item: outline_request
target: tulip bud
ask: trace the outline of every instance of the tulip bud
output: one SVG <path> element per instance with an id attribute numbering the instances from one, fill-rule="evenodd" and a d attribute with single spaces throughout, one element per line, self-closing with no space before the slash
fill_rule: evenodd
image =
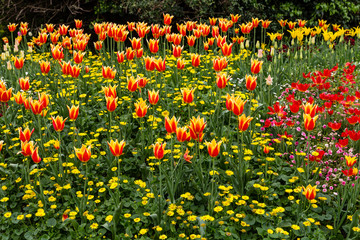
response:
<path id="1" fill-rule="evenodd" d="M 260 42 L 258 40 L 256 43 L 256 48 L 260 48 Z"/>
<path id="2" fill-rule="evenodd" d="M 268 70 L 268 72 L 271 72 L 272 68 L 271 69 L 271 65 L 270 63 Z"/>
<path id="3" fill-rule="evenodd" d="M 276 50 L 278 47 L 278 46 L 277 42 L 275 42 L 274 47 Z"/>
<path id="4" fill-rule="evenodd" d="M 312 37 L 311 42 L 314 46 L 315 43 L 315 37 Z"/>
<path id="5" fill-rule="evenodd" d="M 295 60 L 298 59 L 297 53 L 296 51 L 294 58 Z"/>
<path id="6" fill-rule="evenodd" d="M 250 45 L 249 40 L 246 40 L 245 47 L 248 48 L 249 48 Z"/>
<path id="7" fill-rule="evenodd" d="M 303 55 L 301 50 L 300 53 L 300 59 L 303 59 Z"/>
<path id="8" fill-rule="evenodd" d="M 245 45 L 244 47 L 244 42 L 241 42 L 240 47 L 242 49 L 244 49 Z"/>
<path id="9" fill-rule="evenodd" d="M 275 50 L 274 47 L 271 47 L 270 54 L 272 56 L 276 55 L 275 54 Z"/>
<path id="10" fill-rule="evenodd" d="M 7 70 L 11 70 L 12 69 L 11 62 L 9 60 L 7 63 Z"/>
<path id="11" fill-rule="evenodd" d="M 1 54 L 1 58 L 3 61 L 6 60 L 6 54 L 4 52 Z"/>
<path id="12" fill-rule="evenodd" d="M 290 55 L 290 50 L 288 49 L 287 54 L 288 58 Z"/>
<path id="13" fill-rule="evenodd" d="M 294 39 L 292 39 L 291 44 L 293 46 L 295 44 Z"/>
<path id="14" fill-rule="evenodd" d="M 278 63 L 277 62 L 277 58 L 275 56 L 274 60 L 274 64 Z"/>
<path id="15" fill-rule="evenodd" d="M 339 42 L 340 43 L 344 41 L 344 37 L 345 36 L 341 35 Z"/>

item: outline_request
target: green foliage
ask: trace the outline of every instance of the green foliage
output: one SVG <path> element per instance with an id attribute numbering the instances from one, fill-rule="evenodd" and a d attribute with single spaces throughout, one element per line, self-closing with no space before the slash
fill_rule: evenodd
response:
<path id="1" fill-rule="evenodd" d="M 285 1 L 265 0 L 261 1 L 251 0 L 246 0 L 241 2 L 225 0 L 175 0 L 177 1 L 169 0 L 140 0 L 136 1 L 126 0 L 122 1 L 118 0 L 107 1 L 101 0 L 94 10 L 100 20 L 108 20 L 109 15 L 121 21 L 125 21 L 124 16 L 130 17 L 130 19 L 158 23 L 162 22 L 162 13 L 169 13 L 175 16 L 175 19 L 188 19 L 200 21 L 213 16 L 228 16 L 232 13 L 242 15 L 242 19 L 245 21 L 251 20 L 252 16 L 264 19 L 281 19 L 281 18 L 294 20 L 299 19 L 309 20 L 309 24 L 314 24 L 319 19 L 324 19 L 331 23 L 339 23 L 345 27 L 350 27 L 356 25 L 360 20 L 359 11 L 360 13 L 360 6 L 353 1 L 349 0 L 346 1 L 336 0 L 329 1 L 321 0 L 312 1 L 308 0 L 296 1 Z"/>

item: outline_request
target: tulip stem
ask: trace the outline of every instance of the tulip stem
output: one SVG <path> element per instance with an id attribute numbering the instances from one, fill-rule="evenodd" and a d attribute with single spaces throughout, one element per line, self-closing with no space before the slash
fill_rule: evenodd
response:
<path id="1" fill-rule="evenodd" d="M 63 179 L 66 179 L 64 175 L 63 177 L 63 173 L 65 175 L 64 173 L 62 161 L 61 156 L 61 145 L 62 147 L 61 140 L 61 135 L 59 130 L 58 134 L 59 148 L 59 152 L 58 156 L 59 164 L 60 177 Z M 62 183 L 64 182 L 62 181 L 61 181 Z"/>
<path id="2" fill-rule="evenodd" d="M 112 113 L 112 112 L 109 111 L 108 118 L 109 116 L 108 122 L 109 120 L 109 128 L 108 133 L 109 143 L 111 140 L 111 121 L 112 115 L 111 117 Z"/>
<path id="3" fill-rule="evenodd" d="M 86 199 L 86 189 L 88 177 L 87 179 L 88 166 L 87 165 L 89 164 L 85 163 L 85 182 L 83 192 L 83 199 L 81 209 L 82 207 L 82 215 L 85 211 Z"/>
<path id="4" fill-rule="evenodd" d="M 120 177 L 121 173 L 120 168 L 120 162 L 119 157 L 116 157 L 117 164 L 118 168 L 118 180 L 120 183 Z"/>
<path id="5" fill-rule="evenodd" d="M 39 184 L 40 194 L 39 194 L 42 200 L 45 207 L 46 209 L 46 202 L 45 197 L 43 192 L 43 188 L 41 184 L 40 177 L 40 173 L 41 172 L 37 173 L 38 179 Z"/>
<path id="6" fill-rule="evenodd" d="M 43 143 L 41 129 L 41 116 L 39 113 L 37 121 L 38 123 L 39 132 L 40 144 L 40 149 L 42 150 L 42 154 L 46 154 L 45 153 L 43 146 Z"/>
<path id="7" fill-rule="evenodd" d="M 161 163 L 161 159 L 159 159 L 159 192 L 160 194 L 158 196 L 158 202 L 159 206 L 158 211 L 158 223 L 160 226 L 161 221 L 162 211 L 162 200 L 161 202 L 162 198 L 162 178 Z"/>

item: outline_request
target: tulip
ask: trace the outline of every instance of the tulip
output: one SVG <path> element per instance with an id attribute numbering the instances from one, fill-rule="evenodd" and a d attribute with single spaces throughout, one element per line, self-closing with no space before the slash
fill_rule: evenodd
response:
<path id="1" fill-rule="evenodd" d="M 82 20 L 74 19 L 76 28 L 79 29 L 82 27 Z"/>
<path id="2" fill-rule="evenodd" d="M 328 122 L 328 126 L 334 131 L 336 131 L 340 129 L 341 127 L 341 121 L 340 123 L 336 123 Z"/>
<path id="3" fill-rule="evenodd" d="M 228 45 L 225 41 L 225 43 L 221 45 L 222 54 L 225 56 L 229 56 L 231 55 L 233 43 L 232 43 Z"/>
<path id="4" fill-rule="evenodd" d="M 270 151 L 270 147 L 269 146 L 265 146 L 264 144 L 263 148 L 263 152 L 266 154 L 268 154 Z"/>
<path id="5" fill-rule="evenodd" d="M 10 100 L 12 93 L 12 88 L 11 88 L 7 90 L 0 89 L 0 102 L 8 102 Z"/>
<path id="6" fill-rule="evenodd" d="M 256 60 L 252 60 L 251 63 L 251 72 L 254 74 L 258 74 L 261 70 L 263 62 L 264 61 L 259 61 L 255 59 Z"/>
<path id="7" fill-rule="evenodd" d="M 360 138 L 360 131 L 357 132 L 354 130 L 350 131 L 348 131 L 348 134 L 351 140 L 356 141 L 358 141 Z"/>
<path id="8" fill-rule="evenodd" d="M 29 79 L 29 77 L 24 77 L 26 78 L 19 78 L 19 82 L 20 88 L 24 91 L 25 91 L 29 90 L 30 86 Z"/>
<path id="9" fill-rule="evenodd" d="M 128 80 L 128 82 L 126 83 L 128 83 L 127 87 L 130 92 L 135 92 L 137 89 L 138 85 L 138 81 L 136 80 L 135 79 L 132 75 Z"/>
<path id="10" fill-rule="evenodd" d="M 60 35 L 58 32 L 53 32 L 55 33 L 50 33 L 50 39 L 52 43 L 52 44 L 56 44 L 58 42 Z"/>
<path id="11" fill-rule="evenodd" d="M 17 93 L 13 95 L 16 103 L 20 105 L 22 105 L 24 102 L 24 98 L 21 92 L 17 92 Z"/>
<path id="12" fill-rule="evenodd" d="M 42 160 L 41 159 L 38 153 L 38 148 L 40 147 L 36 147 L 33 151 L 31 155 L 31 157 L 34 163 L 38 163 Z"/>
<path id="13" fill-rule="evenodd" d="M 102 66 L 102 74 L 104 79 L 113 79 L 115 78 L 116 70 L 113 69 L 113 68 L 106 66 L 107 67 Z"/>
<path id="14" fill-rule="evenodd" d="M 123 51 L 121 52 L 117 52 L 117 59 L 118 63 L 120 63 L 124 62 L 125 56 Z"/>
<path id="15" fill-rule="evenodd" d="M 157 70 L 157 71 L 161 72 L 165 71 L 166 67 L 165 62 L 166 59 L 162 60 L 161 56 L 159 59 L 155 59 L 154 61 L 155 63 L 155 67 Z"/>
<path id="16" fill-rule="evenodd" d="M 348 177 L 355 176 L 359 173 L 357 172 L 359 172 L 357 168 L 351 168 L 348 170 L 342 170 L 342 173 L 346 176 Z"/>
<path id="17" fill-rule="evenodd" d="M 71 66 L 70 61 L 68 62 L 64 62 L 60 63 L 60 65 L 62 69 L 62 73 L 65 75 L 69 75 L 71 71 Z"/>
<path id="18" fill-rule="evenodd" d="M 85 52 L 83 53 L 75 51 L 73 53 L 73 58 L 75 63 L 79 64 L 82 63 L 84 55 L 85 55 Z"/>
<path id="19" fill-rule="evenodd" d="M 216 72 L 219 72 L 226 68 L 228 64 L 226 58 L 222 58 L 218 57 L 214 59 L 213 60 L 213 67 Z"/>
<path id="20" fill-rule="evenodd" d="M 305 130 L 310 131 L 314 129 L 316 121 L 318 118 L 318 116 L 316 116 L 312 118 L 310 115 L 311 114 L 304 114 L 303 116 L 304 120 L 304 124 Z"/>
<path id="21" fill-rule="evenodd" d="M 308 102 L 304 105 L 302 105 L 305 114 L 309 114 L 312 118 L 315 116 L 316 112 L 318 106 L 316 105 L 311 104 Z"/>
<path id="22" fill-rule="evenodd" d="M 60 60 L 64 58 L 63 47 L 62 49 L 61 45 L 57 45 L 55 46 L 51 45 L 51 51 L 52 55 L 55 60 Z"/>
<path id="23" fill-rule="evenodd" d="M 76 120 L 78 116 L 79 112 L 79 106 L 76 106 L 72 105 L 71 109 L 68 105 L 67 107 L 69 112 L 69 118 L 72 120 Z"/>
<path id="24" fill-rule="evenodd" d="M 41 95 L 39 92 L 38 97 L 40 102 L 42 102 L 43 108 L 46 108 L 48 106 L 49 102 L 49 95 L 45 94 L 47 93 L 42 92 Z"/>
<path id="25" fill-rule="evenodd" d="M 161 145 L 158 141 L 154 146 L 153 144 L 153 149 L 154 155 L 156 159 L 160 160 L 164 157 L 165 151 L 166 143 L 161 143 Z"/>
<path id="26" fill-rule="evenodd" d="M 242 16 L 237 14 L 236 15 L 232 14 L 231 15 L 230 13 L 231 20 L 233 23 L 237 23 L 239 18 Z"/>
<path id="27" fill-rule="evenodd" d="M 50 70 L 50 62 L 46 61 L 40 61 L 40 69 L 43 74 L 47 74 Z"/>
<path id="28" fill-rule="evenodd" d="M 351 168 L 357 161 L 357 160 L 356 156 L 352 157 L 348 156 L 345 156 L 346 161 L 346 165 Z"/>
<path id="29" fill-rule="evenodd" d="M 216 142 L 214 138 L 211 142 L 206 142 L 207 148 L 208 148 L 208 152 L 211 157 L 217 157 L 220 151 L 220 148 L 222 141 Z"/>
<path id="30" fill-rule="evenodd" d="M 14 67 L 17 69 L 22 69 L 22 68 L 24 64 L 25 59 L 23 57 L 19 58 L 15 57 L 14 60 Z"/>
<path id="31" fill-rule="evenodd" d="M 130 39 L 131 45 L 132 45 L 132 49 L 136 50 L 141 48 L 141 38 L 132 38 L 134 39 Z"/>
<path id="32" fill-rule="evenodd" d="M 199 134 L 199 133 L 203 132 L 204 129 L 206 125 L 205 119 L 204 118 L 200 118 L 200 116 L 196 117 L 198 118 L 192 117 L 194 118 L 190 119 L 190 128 L 195 134 Z"/>
<path id="33" fill-rule="evenodd" d="M 118 103 L 118 98 L 116 97 L 117 98 L 111 97 L 106 97 L 106 106 L 108 111 L 111 112 L 115 111 L 116 107 L 117 109 Z"/>
<path id="34" fill-rule="evenodd" d="M 177 139 L 179 142 L 190 141 L 190 134 L 191 133 L 187 132 L 187 127 L 179 128 L 180 127 L 176 128 L 176 133 Z"/>
<path id="35" fill-rule="evenodd" d="M 74 78 L 76 78 L 80 75 L 81 67 L 79 67 L 75 65 L 73 66 L 71 66 L 70 69 L 70 75 Z"/>
<path id="36" fill-rule="evenodd" d="M 251 117 L 246 117 L 245 114 L 242 114 L 242 115 L 238 117 L 239 122 L 238 127 L 241 133 L 242 132 L 243 132 L 247 130 L 249 126 L 249 125 L 253 118 Z"/>
<path id="37" fill-rule="evenodd" d="M 226 73 L 221 73 L 223 74 L 217 74 L 217 78 L 216 81 L 218 88 L 222 89 L 225 88 L 227 83 L 230 78 L 231 77 L 227 77 Z"/>
<path id="38" fill-rule="evenodd" d="M 2 139 L 0 142 L 0 153 L 2 150 L 4 145 L 4 141 Z"/>
<path id="39" fill-rule="evenodd" d="M 237 116 L 238 116 L 243 113 L 244 109 L 244 106 L 247 101 L 248 100 L 243 101 L 241 98 L 237 97 L 238 98 L 233 98 L 233 100 L 231 106 L 231 111 Z M 229 108 L 227 107 L 228 111 L 229 110 L 230 106 L 229 107 Z"/>
<path id="40" fill-rule="evenodd" d="M 43 106 L 43 102 L 36 100 L 34 100 L 30 99 L 30 106 L 32 111 L 35 115 L 39 115 L 42 111 L 44 107 Z"/>
<path id="41" fill-rule="evenodd" d="M 189 46 L 189 47 L 193 47 L 195 44 L 195 40 L 196 40 L 195 36 L 190 35 L 192 36 L 187 36 L 187 42 Z"/>
<path id="42" fill-rule="evenodd" d="M 131 48 L 126 48 L 126 57 L 129 61 L 134 59 L 135 55 L 135 51 Z"/>
<path id="43" fill-rule="evenodd" d="M 184 69 L 185 65 L 185 60 L 181 58 L 178 58 L 177 61 L 177 69 L 180 69 L 178 70 Z"/>
<path id="44" fill-rule="evenodd" d="M 262 20 L 262 27 L 265 29 L 267 29 L 272 21 L 266 20 Z"/>
<path id="45" fill-rule="evenodd" d="M 226 106 L 227 110 L 232 111 L 233 109 L 234 99 L 235 99 L 233 95 L 231 95 L 227 94 L 226 99 Z"/>
<path id="46" fill-rule="evenodd" d="M 123 139 L 121 142 L 118 142 L 118 140 L 115 141 L 111 140 L 109 144 L 109 142 L 107 142 L 111 152 L 115 157 L 118 157 L 122 155 L 123 153 L 123 149 L 126 143 Z"/>
<path id="47" fill-rule="evenodd" d="M 135 54 L 137 58 L 141 58 L 143 54 L 143 48 L 138 49 L 136 50 L 136 54 Z"/>
<path id="48" fill-rule="evenodd" d="M 179 123 L 179 119 L 177 120 L 174 115 L 170 120 L 168 117 L 165 117 L 165 128 L 166 130 L 169 134 L 174 133 L 176 132 L 178 121 Z"/>
<path id="49" fill-rule="evenodd" d="M 135 103 L 134 102 L 135 107 L 136 115 L 140 118 L 144 117 L 146 115 L 147 111 L 147 110 L 149 107 L 150 106 L 146 105 L 146 101 L 145 101 L 141 99 L 139 100 L 141 101 L 139 101 Z"/>
<path id="50" fill-rule="evenodd" d="M 17 26 L 18 26 L 18 24 L 10 23 L 9 22 L 8 26 L 7 26 L 10 32 L 14 32 L 15 31 Z"/>
<path id="51" fill-rule="evenodd" d="M 22 155 L 26 157 L 31 156 L 32 152 L 33 152 L 34 148 L 35 145 L 33 141 L 27 142 L 29 141 L 24 141 L 26 142 L 21 142 L 21 147 L 22 151 L 18 153 L 24 154 Z"/>
<path id="52" fill-rule="evenodd" d="M 185 88 L 181 90 L 181 92 L 183 96 L 183 101 L 186 103 L 191 103 L 193 101 L 194 97 L 194 93 L 195 89 L 191 89 Z"/>
<path id="53" fill-rule="evenodd" d="M 108 87 L 102 87 L 103 90 L 106 97 L 111 97 L 115 98 L 117 97 L 117 93 L 116 91 L 117 85 L 113 86 L 109 85 Z"/>
<path id="54" fill-rule="evenodd" d="M 153 53 L 157 53 L 159 49 L 159 45 L 157 44 L 159 44 L 159 40 L 151 39 L 150 40 L 148 43 L 150 52 Z"/>
<path id="55" fill-rule="evenodd" d="M 156 105 L 159 100 L 159 90 L 155 92 L 155 90 L 150 91 L 149 89 L 148 91 L 148 95 L 149 101 L 151 105 Z"/>
<path id="56" fill-rule="evenodd" d="M 33 128 L 30 132 L 30 129 L 27 127 L 23 132 L 21 127 L 20 126 L 19 131 L 19 138 L 21 142 L 31 141 L 30 140 L 31 136 L 34 131 L 34 130 Z"/>
<path id="57" fill-rule="evenodd" d="M 164 20 L 164 24 L 166 25 L 170 25 L 174 16 L 173 16 L 169 14 L 165 14 L 163 13 Z"/>
<path id="58" fill-rule="evenodd" d="M 67 26 L 63 24 L 59 26 L 59 31 L 60 35 L 64 36 L 65 34 L 66 36 L 69 26 Z"/>
<path id="59" fill-rule="evenodd" d="M 176 44 L 176 46 L 180 44 L 182 39 L 182 35 L 178 34 L 174 34 L 173 39 L 172 39 L 175 46 Z"/>
<path id="60" fill-rule="evenodd" d="M 303 196 L 304 194 L 306 198 L 311 201 L 311 200 L 315 199 L 316 195 L 316 189 L 317 185 L 313 186 L 313 188 L 310 184 L 305 188 L 304 186 L 302 187 L 303 191 Z"/>
<path id="61" fill-rule="evenodd" d="M 89 145 L 86 149 L 85 145 L 81 145 L 83 146 L 79 149 L 77 149 L 74 147 L 77 158 L 82 162 L 88 162 L 90 160 L 91 154 L 91 145 Z"/>
<path id="62" fill-rule="evenodd" d="M 181 53 L 183 49 L 183 47 L 179 46 L 177 46 L 173 44 L 172 47 L 173 45 L 173 55 L 176 59 L 177 58 L 181 57 Z"/>
<path id="63" fill-rule="evenodd" d="M 196 54 L 191 54 L 191 60 L 192 66 L 197 67 L 200 65 L 200 55 Z"/>
<path id="64" fill-rule="evenodd" d="M 103 45 L 101 44 L 104 42 L 100 41 L 96 41 L 98 42 L 94 42 L 94 46 L 97 51 L 100 51 L 102 49 Z"/>
<path id="65" fill-rule="evenodd" d="M 145 63 L 145 67 L 147 71 L 153 71 L 155 68 L 155 59 L 152 57 L 148 57 L 148 56 L 144 58 Z"/>
<path id="66" fill-rule="evenodd" d="M 59 140 L 55 140 L 53 143 L 54 148 L 57 150 L 60 148 L 60 141 Z"/>
<path id="67" fill-rule="evenodd" d="M 256 88 L 257 84 L 256 79 L 257 81 L 257 77 L 249 75 L 247 75 L 245 76 L 246 82 L 246 87 L 249 91 L 253 91 Z"/>
<path id="68" fill-rule="evenodd" d="M 189 163 L 193 163 L 191 161 L 191 159 L 194 157 L 189 155 L 189 151 L 187 148 L 183 156 L 185 161 Z"/>
<path id="69" fill-rule="evenodd" d="M 145 77 L 139 77 L 139 75 L 137 79 L 138 85 L 138 87 L 143 88 L 145 87 L 148 81 L 149 80 Z"/>
<path id="70" fill-rule="evenodd" d="M 63 117 L 58 116 L 54 119 L 55 118 L 51 117 L 54 129 L 55 129 L 55 131 L 59 132 L 63 130 L 65 125 L 65 120 L 66 122 L 67 118 L 63 119 Z"/>
<path id="71" fill-rule="evenodd" d="M 216 18 L 212 17 L 214 18 L 209 18 L 210 24 L 211 26 L 215 26 L 217 21 L 217 18 Z"/>

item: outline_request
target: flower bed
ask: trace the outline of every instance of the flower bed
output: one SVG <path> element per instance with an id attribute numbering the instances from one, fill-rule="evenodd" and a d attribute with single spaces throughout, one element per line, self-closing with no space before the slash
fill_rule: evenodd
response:
<path id="1" fill-rule="evenodd" d="M 232 15 L 231 20 L 210 18 L 209 24 L 189 22 L 177 26 L 179 33 L 171 33 L 171 15 L 164 15 L 164 26 L 130 23 L 126 26 L 109 23 L 94 24 L 91 33 L 96 33 L 98 40 L 94 42 L 94 53 L 88 49 L 89 37 L 78 19 L 73 30 L 61 24 L 56 30 L 49 23 L 29 42 L 27 24 L 20 25 L 21 37 L 13 38 L 16 24 L 10 24 L 11 40 L 5 39 L 0 71 L 3 77 L 0 87 L 1 112 L 0 215 L 2 239 L 134 239 L 271 239 L 342 239 L 359 237 L 358 195 L 360 190 L 358 176 L 360 133 L 357 126 L 360 121 L 358 79 L 355 59 L 359 57 L 359 28 L 345 29 L 333 24 L 333 32 L 322 19 L 314 28 L 305 27 L 306 21 L 291 22 L 279 21 L 282 31 L 278 33 L 265 33 L 271 21 L 254 19 L 249 23 L 237 24 L 239 16 Z"/>

